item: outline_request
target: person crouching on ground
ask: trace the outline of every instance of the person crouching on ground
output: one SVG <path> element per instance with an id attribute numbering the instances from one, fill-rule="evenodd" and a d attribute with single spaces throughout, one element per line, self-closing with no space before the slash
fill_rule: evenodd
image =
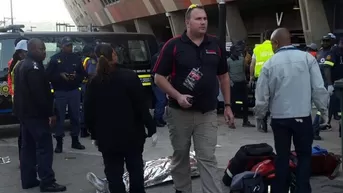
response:
<path id="1" fill-rule="evenodd" d="M 156 125 L 150 113 L 144 93 L 142 84 L 136 73 L 130 70 L 119 68 L 116 64 L 117 60 L 117 56 L 112 47 L 108 44 L 101 44 L 96 47 L 96 52 L 98 59 L 96 74 L 88 84 L 86 89 L 85 100 L 85 123 L 91 135 L 103 157 L 105 168 L 105 174 L 109 183 L 109 188 L 110 192 L 121 193 L 126 193 L 125 186 L 122 178 L 124 171 L 124 160 L 128 171 L 130 175 L 130 192 L 141 193 L 145 193 L 144 186 L 144 179 L 143 160 L 142 155 L 146 137 L 150 137 L 156 133 Z M 147 128 L 149 134 L 146 134 L 145 127 Z"/>

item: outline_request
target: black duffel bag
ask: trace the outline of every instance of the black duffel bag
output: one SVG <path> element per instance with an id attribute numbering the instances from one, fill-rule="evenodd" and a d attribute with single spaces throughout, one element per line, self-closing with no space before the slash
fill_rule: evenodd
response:
<path id="1" fill-rule="evenodd" d="M 222 179 L 223 183 L 227 186 L 230 186 L 233 176 L 246 171 L 250 171 L 254 165 L 267 159 L 269 159 L 273 160 L 275 156 L 273 152 L 273 148 L 269 145 L 265 143 L 260 143 L 262 144 L 251 144 L 242 146 L 231 160 L 229 160 L 228 166 L 224 173 L 224 175 Z"/>

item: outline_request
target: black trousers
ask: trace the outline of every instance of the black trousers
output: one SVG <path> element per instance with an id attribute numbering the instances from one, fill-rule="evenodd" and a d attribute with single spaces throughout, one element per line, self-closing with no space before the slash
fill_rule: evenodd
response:
<path id="1" fill-rule="evenodd" d="M 22 133 L 21 135 L 22 131 L 22 124 L 20 123 L 19 133 L 18 138 L 18 144 L 19 158 L 19 162 L 20 160 L 21 152 L 22 138 Z"/>
<path id="2" fill-rule="evenodd" d="M 52 184 L 55 180 L 55 176 L 54 172 L 52 168 L 53 158 L 53 146 L 52 137 L 50 132 L 49 119 L 22 119 L 21 122 L 21 138 L 20 163 L 21 177 L 22 187 L 25 188 L 29 187 L 37 181 L 37 170 L 41 182 L 41 186 L 47 186 Z M 38 171 L 37 168 L 37 164 L 38 166 Z"/>
<path id="3" fill-rule="evenodd" d="M 272 186 L 272 193 L 288 193 L 289 188 L 290 184 L 290 170 L 289 163 L 291 143 L 293 137 L 293 141 L 298 160 L 296 171 L 296 188 L 295 193 L 311 193 L 310 177 L 311 173 L 311 160 L 313 137 L 313 132 L 312 125 L 311 116 L 301 118 L 295 119 L 296 118 L 285 119 L 272 119 L 271 124 L 274 134 L 275 148 L 277 156 L 275 165 L 276 169 L 276 177 L 273 185 Z"/>
<path id="4" fill-rule="evenodd" d="M 233 113 L 236 114 L 239 112 L 240 112 L 240 108 L 242 105 L 243 109 L 243 122 L 249 121 L 248 120 L 248 89 L 246 81 L 242 81 L 244 82 L 234 82 L 234 84 L 231 88 L 231 101 Z M 238 104 L 235 102 L 240 101 L 242 102 L 242 104 Z"/>
<path id="5" fill-rule="evenodd" d="M 330 96 L 329 110 L 328 114 L 329 112 L 328 118 L 329 118 L 328 122 L 330 125 L 333 116 L 337 116 L 340 111 L 340 101 L 339 96 L 336 91 L 335 93 L 334 91 L 333 95 Z"/>
<path id="6" fill-rule="evenodd" d="M 119 152 L 103 151 L 102 154 L 105 167 L 105 174 L 107 179 L 109 183 L 109 188 L 110 192 L 117 193 L 126 193 L 125 186 L 123 182 L 124 166 L 124 161 L 128 172 L 129 172 L 130 180 L 130 193 L 145 193 L 144 182 L 144 173 L 143 158 L 142 156 L 144 145 L 141 146 L 130 150 L 125 152 Z"/>

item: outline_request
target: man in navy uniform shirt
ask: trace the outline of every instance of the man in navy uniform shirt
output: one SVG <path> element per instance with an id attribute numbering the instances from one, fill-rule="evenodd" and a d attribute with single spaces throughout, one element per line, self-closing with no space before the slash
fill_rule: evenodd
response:
<path id="1" fill-rule="evenodd" d="M 15 80 L 16 84 L 14 98 L 14 113 L 19 118 L 21 125 L 22 146 L 20 160 L 21 181 L 23 189 L 28 189 L 40 186 L 40 192 L 59 192 L 66 191 L 66 187 L 56 183 L 55 175 L 52 168 L 53 158 L 53 144 L 50 129 L 56 120 L 53 108 L 53 98 L 48 80 L 45 74 L 43 63 L 42 63 L 46 56 L 45 47 L 44 43 L 38 39 L 31 39 L 28 43 L 28 55 L 15 70 Z M 37 178 L 37 172 L 39 176 L 40 182 Z"/>
<path id="2" fill-rule="evenodd" d="M 68 113 L 71 121 L 72 129 L 70 134 L 72 138 L 72 148 L 82 150 L 86 148 L 82 145 L 81 145 L 79 141 L 80 125 L 80 113 L 81 93 L 79 89 L 83 80 L 85 76 L 85 72 L 82 66 L 82 60 L 77 54 L 73 53 L 73 46 L 72 41 L 70 37 L 64 37 L 61 41 L 61 52 L 54 55 L 51 58 L 47 68 L 47 73 L 51 83 L 54 90 L 54 94 L 57 112 L 57 122 L 55 136 L 57 143 L 55 150 L 55 153 L 61 153 L 63 148 L 62 146 L 63 142 L 64 132 L 64 123 L 65 119 L 66 109 L 68 106 Z"/>

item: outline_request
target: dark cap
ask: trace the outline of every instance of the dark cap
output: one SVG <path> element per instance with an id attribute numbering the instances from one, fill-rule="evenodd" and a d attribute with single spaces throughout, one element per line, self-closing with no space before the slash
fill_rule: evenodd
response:
<path id="1" fill-rule="evenodd" d="M 83 54 L 88 54 L 94 52 L 94 46 L 90 45 L 85 45 L 82 51 Z"/>
<path id="2" fill-rule="evenodd" d="M 336 36 L 332 33 L 328 33 L 328 37 L 329 35 L 331 39 L 336 39 Z"/>
<path id="3" fill-rule="evenodd" d="M 312 44 L 307 45 L 307 47 L 313 50 L 317 50 L 318 48 L 316 44 L 314 43 L 310 43 Z"/>
<path id="4" fill-rule="evenodd" d="M 63 37 L 61 41 L 61 46 L 63 47 L 64 46 L 68 46 L 73 44 L 73 43 L 70 37 Z"/>
<path id="5" fill-rule="evenodd" d="M 243 40 L 239 40 L 238 42 L 237 40 L 236 46 L 244 46 L 245 45 L 245 41 Z"/>
<path id="6" fill-rule="evenodd" d="M 326 35 L 322 37 L 322 40 L 331 40 L 332 39 L 331 36 L 327 35 Z"/>
<path id="7" fill-rule="evenodd" d="M 236 45 L 232 45 L 230 48 L 230 52 L 235 52 L 237 50 L 237 46 Z"/>

